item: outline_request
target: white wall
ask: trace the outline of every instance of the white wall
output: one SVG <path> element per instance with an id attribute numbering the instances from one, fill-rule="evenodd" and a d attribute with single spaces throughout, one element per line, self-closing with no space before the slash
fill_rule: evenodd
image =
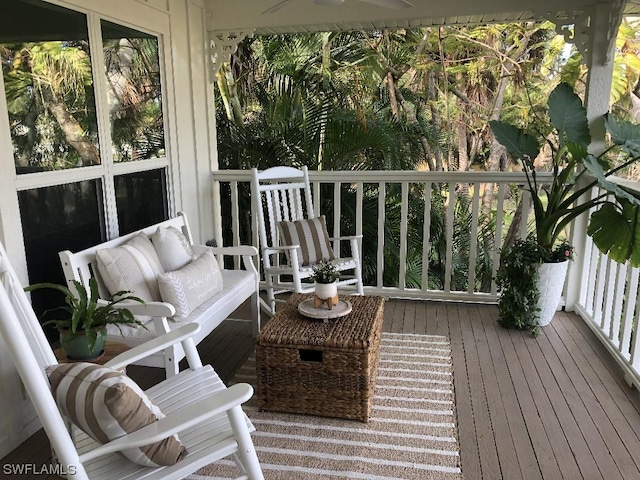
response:
<path id="1" fill-rule="evenodd" d="M 173 212 L 183 210 L 188 214 L 195 239 L 201 242 L 213 237 L 213 201 L 211 175 L 211 166 L 217 164 L 215 138 L 211 133 L 215 123 L 208 72 L 208 58 L 204 8 L 202 0 L 86 0 L 68 0 L 55 3 L 85 12 L 95 12 L 109 20 L 156 33 L 162 38 L 163 54 L 161 60 L 165 67 L 165 88 L 167 129 L 166 136 L 171 173 L 170 204 Z M 4 94 L 0 84 L 0 239 L 5 246 L 24 285 L 28 282 L 15 183 L 16 179 Z M 29 401 L 25 397 L 13 364 L 0 338 L 0 457 L 4 456 L 37 430 L 39 425 Z"/>

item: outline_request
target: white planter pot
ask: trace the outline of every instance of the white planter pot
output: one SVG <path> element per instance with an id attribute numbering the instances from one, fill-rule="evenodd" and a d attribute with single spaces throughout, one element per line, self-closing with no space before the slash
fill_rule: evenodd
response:
<path id="1" fill-rule="evenodd" d="M 540 296 L 538 302 L 538 306 L 540 309 L 539 326 L 545 326 L 549 324 L 558 308 L 561 298 L 569 261 L 557 263 L 545 263 L 541 265 L 538 271 L 539 275 L 537 286 Z"/>
<path id="2" fill-rule="evenodd" d="M 337 294 L 337 281 L 329 284 L 318 283 L 314 283 L 315 295 L 319 298 L 324 300 L 335 297 Z"/>

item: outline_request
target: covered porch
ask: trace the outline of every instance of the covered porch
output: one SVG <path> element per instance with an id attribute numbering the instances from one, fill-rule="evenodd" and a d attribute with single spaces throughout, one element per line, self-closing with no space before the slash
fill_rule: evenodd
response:
<path id="1" fill-rule="evenodd" d="M 355 212 L 353 233 L 363 234 L 363 189 L 374 188 L 381 200 L 376 206 L 377 230 L 369 255 L 373 262 L 366 292 L 391 298 L 385 311 L 385 332 L 446 335 L 451 341 L 462 470 L 466 478 L 640 478 L 640 347 L 637 337 L 639 286 L 639 270 L 614 263 L 591 246 L 584 221 L 575 224 L 572 239 L 577 251 L 565 289 L 564 308 L 538 338 L 497 327 L 496 286 L 492 280 L 505 231 L 501 219 L 509 212 L 508 187 L 524 184 L 521 174 L 381 172 L 315 172 L 312 178 L 317 199 L 324 184 L 332 193 L 332 230 L 337 234 L 342 228 L 342 195 L 350 189 Z M 257 243 L 256 232 L 243 214 L 243 184 L 249 181 L 249 172 L 218 170 L 212 97 L 212 69 L 220 67 L 246 35 L 357 29 L 392 28 L 550 19 L 589 52 L 590 83 L 587 88 L 589 117 L 593 120 L 608 110 L 612 43 L 621 14 L 640 14 L 639 5 L 634 2 L 591 3 L 579 1 L 538 3 L 533 12 L 529 4 L 509 2 L 418 2 L 408 10 L 368 9 L 351 0 L 333 10 L 301 0 L 296 0 L 267 15 L 262 1 L 247 0 L 241 4 L 225 1 L 123 0 L 115 7 L 77 1 L 63 2 L 135 25 L 135 17 L 147 9 L 162 18 L 165 68 L 171 72 L 167 88 L 169 134 L 175 139 L 165 158 L 152 161 L 172 173 L 169 212 L 186 210 L 195 224 L 195 236 L 204 242 L 212 236 L 222 244 L 225 226 L 230 226 L 231 244 Z M 438 184 L 451 200 L 443 207 L 444 225 L 441 284 L 429 284 L 429 223 L 433 206 L 425 197 L 422 201 L 423 244 L 420 283 L 412 283 L 408 270 L 407 199 L 418 186 L 427 190 Z M 477 242 L 480 215 L 479 187 L 471 196 L 467 272 L 463 279 L 454 278 L 456 255 L 454 219 L 459 184 L 497 184 L 495 203 L 491 206 L 497 213 L 488 258 L 487 282 L 478 281 L 475 259 L 481 247 Z M 225 322 L 199 350 L 227 381 L 254 345 L 248 323 Z M 0 235 L 19 260 L 26 285 L 28 281 L 23 242 L 16 198 L 0 206 Z M 4 447 L 35 429 L 27 399 L 7 396 L 0 402 L 8 427 Z M 385 265 L 385 191 L 397 190 L 402 206 L 397 232 L 397 270 Z M 44 463 L 49 461 L 48 444 L 41 431 L 7 455 L 1 463 Z M 41 185 L 34 176 L 18 185 L 13 174 L 0 180 L 4 192 Z M 142 383 L 156 383 L 161 372 L 135 368 L 130 375 Z M 10 382 L 15 379 L 8 358 L 0 353 L 0 361 Z M 10 147 L 3 150 L 2 165 L 13 168 Z M 593 124 L 596 149 L 604 136 L 598 122 Z M 525 214 L 516 232 L 523 236 L 528 225 Z M 14 414 L 23 420 L 6 420 Z M 180 89 L 183 82 L 193 89 Z"/>

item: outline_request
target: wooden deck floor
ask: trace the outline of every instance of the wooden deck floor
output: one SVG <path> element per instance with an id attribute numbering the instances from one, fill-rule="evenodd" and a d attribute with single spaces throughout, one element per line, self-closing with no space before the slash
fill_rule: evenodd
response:
<path id="1" fill-rule="evenodd" d="M 570 479 L 640 479 L 640 393 L 626 385 L 620 370 L 585 324 L 576 315 L 560 312 L 537 339 L 525 333 L 503 330 L 496 324 L 497 310 L 496 306 L 392 300 L 386 303 L 384 330 L 390 332 L 446 335 L 451 339 L 462 468 L 466 479 Z M 228 379 L 253 347 L 249 324 L 230 321 L 223 323 L 200 349 L 203 359 L 214 366 L 224 379 Z M 14 462 L 47 463 L 48 448 L 46 438 L 40 431 L 0 463 Z M 131 376 L 145 386 L 155 383 L 160 377 L 160 370 L 133 367 L 128 370 Z"/>

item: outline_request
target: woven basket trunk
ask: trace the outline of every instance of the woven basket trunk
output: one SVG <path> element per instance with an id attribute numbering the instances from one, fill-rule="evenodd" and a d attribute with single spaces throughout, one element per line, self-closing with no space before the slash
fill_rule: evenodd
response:
<path id="1" fill-rule="evenodd" d="M 260 409 L 281 412 L 298 413 L 368 421 L 375 389 L 384 311 L 384 298 L 372 296 L 349 296 L 353 309 L 349 315 L 325 322 L 307 318 L 299 314 L 297 305 L 312 295 L 292 294 L 288 301 L 265 326 L 258 337 L 256 348 L 257 394 Z"/>
<path id="2" fill-rule="evenodd" d="M 545 326 L 549 324 L 558 308 L 562 295 L 569 261 L 557 263 L 545 263 L 541 265 L 538 271 L 539 277 L 537 285 L 540 296 L 538 302 L 538 306 L 540 309 L 539 326 Z"/>

